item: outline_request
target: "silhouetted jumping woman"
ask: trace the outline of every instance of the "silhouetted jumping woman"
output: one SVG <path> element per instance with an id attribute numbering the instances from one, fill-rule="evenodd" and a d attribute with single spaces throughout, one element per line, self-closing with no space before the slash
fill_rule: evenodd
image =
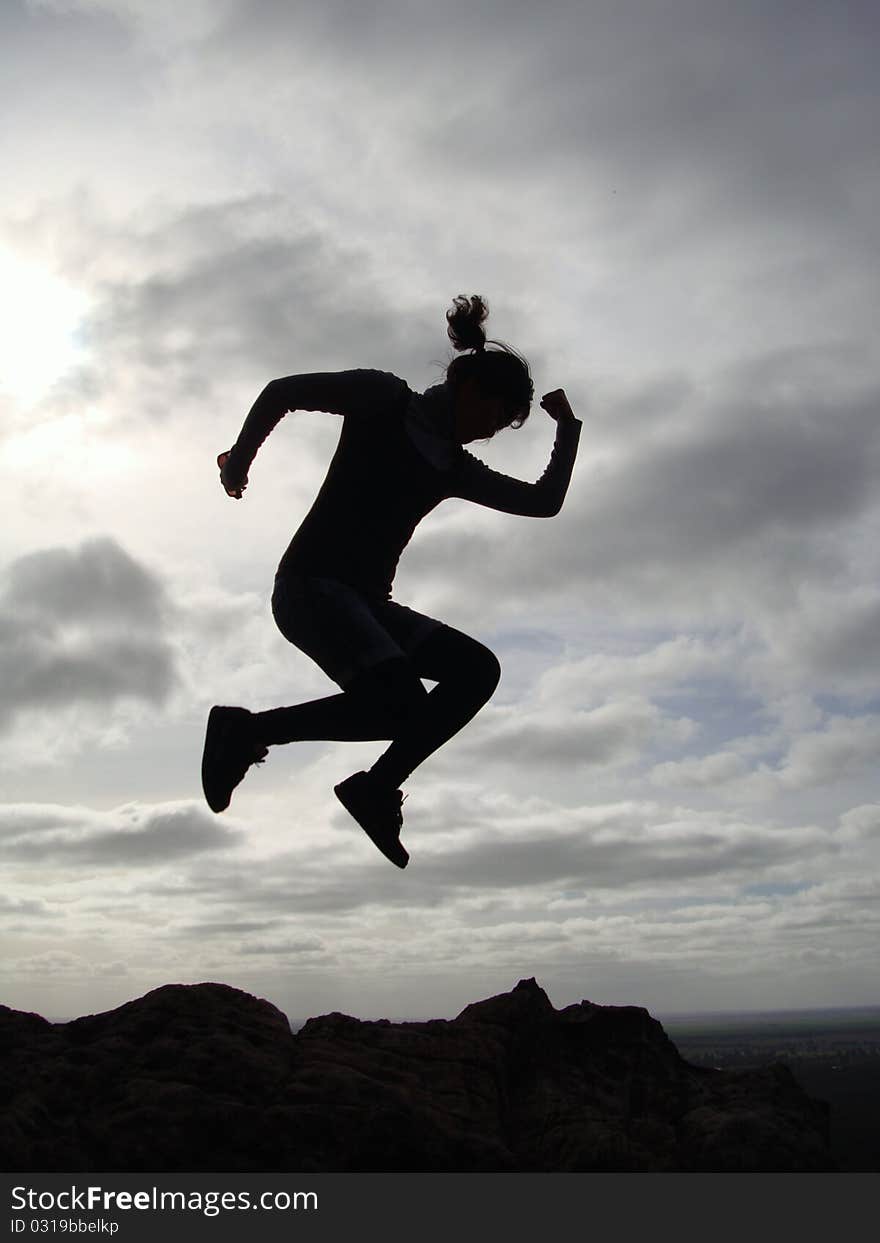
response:
<path id="1" fill-rule="evenodd" d="M 570 481 L 581 428 L 561 388 L 543 396 L 540 404 L 556 423 L 555 443 L 546 471 L 535 484 L 517 480 L 490 469 L 462 447 L 507 427 L 521 427 L 529 413 L 534 390 L 527 362 L 502 341 L 489 351 L 482 324 L 489 312 L 484 298 L 459 295 L 445 317 L 455 350 L 471 350 L 448 363 L 445 381 L 418 394 L 392 373 L 366 369 L 296 375 L 271 381 L 257 398 L 232 449 L 218 457 L 221 482 L 229 496 L 241 499 L 257 449 L 287 411 L 329 411 L 344 417 L 339 443 L 318 496 L 284 553 L 275 580 L 271 611 L 283 636 L 314 660 L 341 688 L 342 693 L 293 706 L 252 713 L 242 707 L 214 706 L 209 713 L 202 764 L 203 793 L 214 812 L 223 811 L 251 764 L 263 762 L 270 746 L 309 740 L 390 740 L 390 745 L 368 771 L 356 772 L 334 788 L 338 798 L 383 854 L 402 869 L 410 857 L 401 842 L 403 783 L 417 766 L 468 723 L 493 694 L 500 677 L 499 661 L 487 647 L 460 631 L 391 600 L 391 588 L 398 560 L 420 520 L 445 498 L 458 497 L 510 514 L 549 517 L 559 513 Z M 437 682 L 428 693 L 421 678 Z"/>

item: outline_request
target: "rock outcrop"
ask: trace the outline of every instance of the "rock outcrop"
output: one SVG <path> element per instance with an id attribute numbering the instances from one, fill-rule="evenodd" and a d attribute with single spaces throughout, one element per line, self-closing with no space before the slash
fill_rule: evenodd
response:
<path id="1" fill-rule="evenodd" d="M 827 1106 L 806 1096 L 783 1065 L 748 1071 L 709 1070 L 687 1064 L 647 1010 L 582 1002 L 557 1011 L 534 979 L 520 981 L 511 992 L 468 1005 L 455 1019 L 418 1022 L 362 1021 L 337 1012 L 311 1019 L 294 1035 L 281 1011 L 268 1002 L 221 984 L 167 985 L 117 1009 L 60 1025 L 0 1006 L 0 1166 L 8 1171 L 242 1171 L 264 1172 L 419 1171 L 829 1171 L 837 1168 L 828 1148 Z"/>

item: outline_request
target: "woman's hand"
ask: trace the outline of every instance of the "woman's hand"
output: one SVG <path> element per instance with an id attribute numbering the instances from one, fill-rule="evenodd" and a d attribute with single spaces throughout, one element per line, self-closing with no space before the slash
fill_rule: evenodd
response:
<path id="1" fill-rule="evenodd" d="M 217 464 L 220 469 L 220 477 L 221 483 L 228 495 L 241 500 L 243 492 L 246 488 L 248 480 L 247 475 L 243 477 L 233 475 L 227 466 L 230 458 L 230 452 L 226 451 L 217 456 Z"/>
<path id="2" fill-rule="evenodd" d="M 563 389 L 558 389 L 545 394 L 540 401 L 541 406 L 555 422 L 576 421 L 575 417 Z"/>

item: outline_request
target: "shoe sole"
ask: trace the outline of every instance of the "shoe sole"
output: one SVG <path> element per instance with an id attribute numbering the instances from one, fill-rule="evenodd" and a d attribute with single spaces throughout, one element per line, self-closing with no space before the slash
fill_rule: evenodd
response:
<path id="1" fill-rule="evenodd" d="M 344 788 L 345 782 L 334 787 L 334 792 L 341 803 L 370 839 L 383 856 L 398 867 L 402 869 L 406 867 L 409 860 L 409 855 L 398 839 L 397 844 L 403 857 L 403 861 L 391 854 L 384 843 L 378 838 L 375 831 L 361 820 L 346 796 L 347 792 Z"/>
<path id="2" fill-rule="evenodd" d="M 217 767 L 217 760 L 229 733 L 229 725 L 224 723 L 224 714 L 218 705 L 211 709 L 208 718 L 202 762 L 202 781 L 203 791 L 207 802 L 212 811 L 219 813 L 228 808 L 231 798 L 231 790 L 224 798 L 212 786 L 209 777 L 209 771 Z"/>

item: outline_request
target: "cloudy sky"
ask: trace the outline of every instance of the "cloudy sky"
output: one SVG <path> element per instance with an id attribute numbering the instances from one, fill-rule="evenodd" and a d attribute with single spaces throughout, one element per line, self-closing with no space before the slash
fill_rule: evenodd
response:
<path id="1" fill-rule="evenodd" d="M 0 213 L 0 405 L 4 516 L 0 534 L 0 842 L 0 999 L 59 1019 L 112 1007 L 166 982 L 219 980 L 269 998 L 295 1020 L 333 1009 L 368 1017 L 444 1017 L 534 975 L 555 1003 L 643 1004 L 654 1013 L 876 1003 L 880 920 L 880 421 L 878 417 L 878 14 L 870 0 L 566 0 L 428 4 L 402 0 L 7 0 L 0 11 L 3 204 Z M 455 294 L 479 292 L 490 302 L 489 331 L 529 357 L 538 394 L 563 386 L 585 426 L 567 503 L 554 521 L 511 517 L 448 501 L 421 526 L 399 569 L 395 597 L 473 634 L 498 652 L 504 677 L 489 707 L 406 784 L 406 872 L 387 864 L 337 803 L 331 786 L 372 761 L 382 744 L 304 744 L 274 750 L 217 817 L 202 802 L 198 772 L 207 710 L 216 701 L 263 709 L 331 693 L 335 687 L 276 631 L 267 606 L 276 562 L 322 480 L 340 428 L 332 414 L 290 413 L 261 449 L 243 502 L 226 498 L 214 467 L 267 379 L 298 372 L 371 366 L 403 376 L 418 391 L 438 381 L 451 354 L 443 315 Z M 529 423 L 474 449 L 492 467 L 535 480 L 549 457 L 554 427 L 536 402 Z"/>

